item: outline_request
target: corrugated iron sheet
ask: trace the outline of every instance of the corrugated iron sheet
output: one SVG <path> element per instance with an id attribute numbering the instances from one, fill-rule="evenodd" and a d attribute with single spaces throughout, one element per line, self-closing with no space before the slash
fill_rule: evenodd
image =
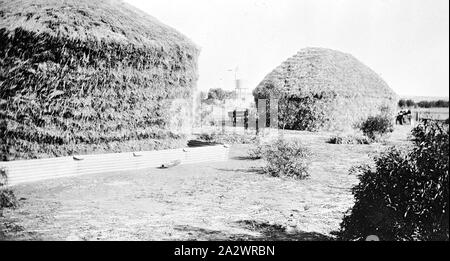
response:
<path id="1" fill-rule="evenodd" d="M 22 160 L 6 162 L 0 162 L 0 167 L 6 167 L 8 172 L 8 185 L 12 186 L 17 184 L 56 178 L 91 174 L 118 171 L 122 171 L 135 170 L 149 168 L 155 168 L 175 160 L 180 160 L 182 164 L 186 164 L 206 162 L 223 161 L 228 159 L 229 147 L 222 145 L 215 145 L 195 148 L 175 149 L 156 151 L 148 151 L 107 154 L 86 155 L 82 155 L 44 159 L 26 160 Z"/>

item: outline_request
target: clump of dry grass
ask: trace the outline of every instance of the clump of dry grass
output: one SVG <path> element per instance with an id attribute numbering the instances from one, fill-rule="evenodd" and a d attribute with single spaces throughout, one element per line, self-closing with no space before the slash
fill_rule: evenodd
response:
<path id="1" fill-rule="evenodd" d="M 212 132 L 214 133 L 203 133 L 197 136 L 198 139 L 204 141 L 208 142 L 212 142 L 224 144 L 250 144 L 255 143 L 258 138 L 254 135 L 249 134 L 231 133 L 216 133 Z"/>
<path id="2" fill-rule="evenodd" d="M 248 151 L 248 158 L 251 159 L 255 160 L 263 158 L 264 148 L 266 144 L 262 143 L 263 142 L 259 139 L 257 139 L 251 146 Z"/>
<path id="3" fill-rule="evenodd" d="M 191 121 L 192 98 L 197 78 L 197 59 L 199 50 L 190 40 L 171 28 L 162 24 L 150 16 L 120 1 L 61 1 L 51 0 L 29 1 L 8 1 L 1 2 L 0 11 L 0 107 L 0 132 L 1 136 L 0 155 L 1 160 L 8 160 L 69 155 L 73 153 L 89 153 L 155 149 L 177 146 L 186 142 L 184 131 Z"/>
<path id="4" fill-rule="evenodd" d="M 254 142 L 249 150 L 247 155 L 249 159 L 264 159 L 265 165 L 261 170 L 268 174 L 275 177 L 288 177 L 298 179 L 303 179 L 309 176 L 309 170 L 311 151 L 297 139 L 285 139 L 280 137 L 275 140 L 263 142 L 259 139 Z"/>
<path id="5" fill-rule="evenodd" d="M 331 144 L 370 144 L 374 141 L 369 138 L 363 135 L 353 134 L 348 134 L 344 135 L 342 134 L 338 134 L 331 137 L 330 138 L 327 142 Z"/>
<path id="6" fill-rule="evenodd" d="M 0 216 L 2 215 L 2 211 L 4 208 L 8 208 L 15 207 L 17 204 L 17 200 L 12 190 L 6 187 L 8 179 L 7 172 L 8 171 L 4 168 L 0 168 Z"/>
<path id="7" fill-rule="evenodd" d="M 287 140 L 279 138 L 275 141 L 271 142 L 264 146 L 262 154 L 266 164 L 263 169 L 267 173 L 275 177 L 289 177 L 297 179 L 304 179 L 309 176 L 310 154 L 310 150 L 303 145 L 300 141 L 294 139 L 292 140 Z"/>
<path id="8" fill-rule="evenodd" d="M 397 99 L 396 95 L 378 75 L 351 55 L 329 49 L 317 48 L 306 48 L 284 62 L 265 77 L 253 92 L 255 99 L 279 99 L 279 126 L 282 128 L 302 130 L 339 130 L 350 129 L 354 123 L 371 115 L 377 114 L 381 108 L 385 107 L 389 108 L 391 114 L 394 110 Z M 269 101 L 266 106 L 270 106 Z"/>

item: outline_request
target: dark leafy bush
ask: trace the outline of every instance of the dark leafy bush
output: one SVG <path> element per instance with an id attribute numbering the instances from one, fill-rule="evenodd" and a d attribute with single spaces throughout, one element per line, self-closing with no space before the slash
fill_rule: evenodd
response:
<path id="1" fill-rule="evenodd" d="M 354 135 L 348 134 L 350 135 L 335 135 L 330 138 L 327 142 L 331 144 L 371 144 L 372 142 L 373 141 L 369 138 L 365 136 L 359 135 Z"/>
<path id="2" fill-rule="evenodd" d="M 299 97 L 295 95 L 286 94 L 277 96 L 278 106 L 278 114 L 277 119 L 278 123 L 278 127 L 282 129 L 299 130 L 317 131 L 324 128 L 328 128 L 332 121 L 330 118 L 330 103 L 335 97 L 337 93 L 324 91 L 317 94 L 310 94 Z M 265 99 L 266 113 L 266 126 L 270 126 L 271 110 L 270 97 L 262 96 L 255 96 L 255 102 L 258 107 L 259 105 L 260 99 Z"/>
<path id="3" fill-rule="evenodd" d="M 421 108 L 434 108 L 436 107 L 445 108 L 449 107 L 449 101 L 447 100 L 437 100 L 435 101 L 421 101 L 417 103 L 417 106 Z"/>
<path id="4" fill-rule="evenodd" d="M 414 100 L 410 99 L 404 100 L 406 99 L 400 99 L 398 102 L 398 107 L 402 108 L 405 107 L 415 107 L 417 105 Z M 437 106 L 435 107 L 439 107 L 441 106 Z M 438 104 L 440 104 L 439 102 Z"/>
<path id="5" fill-rule="evenodd" d="M 254 143 L 253 143 L 248 151 L 248 158 L 256 160 L 257 159 L 261 159 L 263 156 L 265 144 L 264 144 L 258 137 Z"/>
<path id="6" fill-rule="evenodd" d="M 205 103 L 205 105 L 197 107 L 196 116 L 196 120 L 195 122 L 196 126 L 213 126 L 215 125 L 211 124 L 215 122 L 213 111 L 213 107 L 211 106 L 207 106 Z M 203 101 L 199 101 L 202 102 L 203 104 Z"/>
<path id="7" fill-rule="evenodd" d="M 414 100 L 409 99 L 407 100 L 406 101 L 406 106 L 408 107 L 412 107 L 416 106 L 416 102 L 415 104 Z"/>
<path id="8" fill-rule="evenodd" d="M 398 102 L 398 107 L 400 107 L 401 108 L 406 106 L 406 100 L 404 99 L 400 99 Z"/>
<path id="9" fill-rule="evenodd" d="M 369 235 L 377 235 L 382 240 L 449 240 L 449 132 L 448 125 L 432 122 L 416 127 L 413 131 L 414 147 L 406 151 L 393 147 L 374 158 L 375 166 L 371 167 L 367 165 L 360 166 L 353 169 L 358 175 L 360 182 L 352 190 L 356 203 L 342 221 L 340 231 L 337 233 L 340 239 L 349 240 L 362 240 Z"/>
<path id="10" fill-rule="evenodd" d="M 235 92 L 233 91 L 227 91 L 220 88 L 213 88 L 208 91 L 207 98 L 209 100 L 216 100 L 223 101 L 227 99 L 234 99 L 235 97 Z"/>
<path id="11" fill-rule="evenodd" d="M 1 211 L 5 208 L 15 207 L 17 205 L 17 201 L 15 196 L 12 190 L 11 190 L 6 187 L 7 183 L 7 173 L 6 169 L 2 168 L 0 168 L 0 216 L 2 213 Z"/>
<path id="12" fill-rule="evenodd" d="M 255 135 L 248 134 L 232 133 L 203 133 L 196 137 L 200 140 L 208 142 L 213 142 L 225 144 L 250 144 L 255 142 L 257 138 Z"/>
<path id="13" fill-rule="evenodd" d="M 262 148 L 262 156 L 266 163 L 264 171 L 269 174 L 276 177 L 289 177 L 299 179 L 303 179 L 309 176 L 308 172 L 310 163 L 310 152 L 302 143 L 297 140 L 287 140 L 280 138 L 273 142 L 269 143 Z"/>
<path id="14" fill-rule="evenodd" d="M 387 133 L 392 132 L 394 131 L 393 121 L 389 115 L 385 114 L 381 114 L 374 116 L 370 116 L 365 120 L 364 120 L 355 126 L 358 127 L 363 133 L 365 135 L 369 138 L 373 140 L 377 140 Z"/>
<path id="15" fill-rule="evenodd" d="M 3 167 L 0 167 L 0 188 L 4 188 L 7 184 L 8 178 L 7 173 L 7 169 Z"/>

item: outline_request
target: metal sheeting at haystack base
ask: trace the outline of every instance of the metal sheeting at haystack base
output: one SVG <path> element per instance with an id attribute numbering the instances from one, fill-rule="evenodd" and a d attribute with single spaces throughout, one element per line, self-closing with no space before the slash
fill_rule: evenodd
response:
<path id="1" fill-rule="evenodd" d="M 0 160 L 13 160 L 56 157 L 81 154 L 135 151 L 173 148 L 185 146 L 187 139 L 185 134 L 192 120 L 192 104 L 197 78 L 197 60 L 200 50 L 190 40 L 172 28 L 161 23 L 154 18 L 121 1 L 109 0 L 0 0 Z"/>
<path id="2" fill-rule="evenodd" d="M 379 113 L 382 109 L 387 113 L 392 113 L 396 105 L 397 96 L 379 75 L 351 55 L 337 51 L 323 48 L 305 48 L 284 62 L 265 77 L 253 92 L 255 99 L 262 99 L 279 98 L 280 102 L 290 100 L 288 105 L 280 103 L 280 117 L 288 118 L 293 116 L 292 126 L 284 126 L 291 129 L 321 130 L 346 129 L 350 128 L 360 120 Z M 298 115 L 283 115 L 285 108 L 289 108 L 293 106 L 292 111 Z"/>
<path id="3" fill-rule="evenodd" d="M 176 149 L 156 151 L 148 151 L 129 153 L 106 154 L 90 155 L 84 155 L 73 157 L 63 157 L 46 159 L 22 160 L 7 162 L 0 162 L 0 167 L 6 168 L 8 175 L 8 185 L 15 185 L 23 183 L 56 178 L 102 173 L 120 171 L 128 171 L 160 167 L 173 161 L 179 161 L 180 164 L 187 164 L 207 162 L 224 161 L 228 159 L 229 147 L 222 145 L 217 145 L 194 148 Z"/>

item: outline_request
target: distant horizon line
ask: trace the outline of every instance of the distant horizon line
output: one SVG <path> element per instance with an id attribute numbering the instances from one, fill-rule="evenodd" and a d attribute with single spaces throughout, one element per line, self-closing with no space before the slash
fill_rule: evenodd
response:
<path id="1" fill-rule="evenodd" d="M 437 96 L 419 95 L 400 95 L 400 94 L 398 95 L 400 99 L 412 99 L 417 98 L 415 99 L 430 100 L 445 100 L 449 101 L 449 96 Z"/>
<path id="2" fill-rule="evenodd" d="M 401 99 L 413 99 L 432 100 L 440 100 L 438 99 L 450 101 L 450 97 L 447 95 L 448 96 L 430 95 L 414 95 L 402 94 L 398 94 L 398 97 Z M 202 91 L 207 92 L 211 89 L 215 89 L 219 88 L 224 90 L 227 91 L 232 91 L 236 89 L 234 88 L 225 88 L 217 87 L 214 87 L 210 88 L 206 88 L 208 89 L 201 88 L 197 88 L 197 91 Z M 246 88 L 244 89 L 253 90 L 252 88 L 251 88 Z"/>

